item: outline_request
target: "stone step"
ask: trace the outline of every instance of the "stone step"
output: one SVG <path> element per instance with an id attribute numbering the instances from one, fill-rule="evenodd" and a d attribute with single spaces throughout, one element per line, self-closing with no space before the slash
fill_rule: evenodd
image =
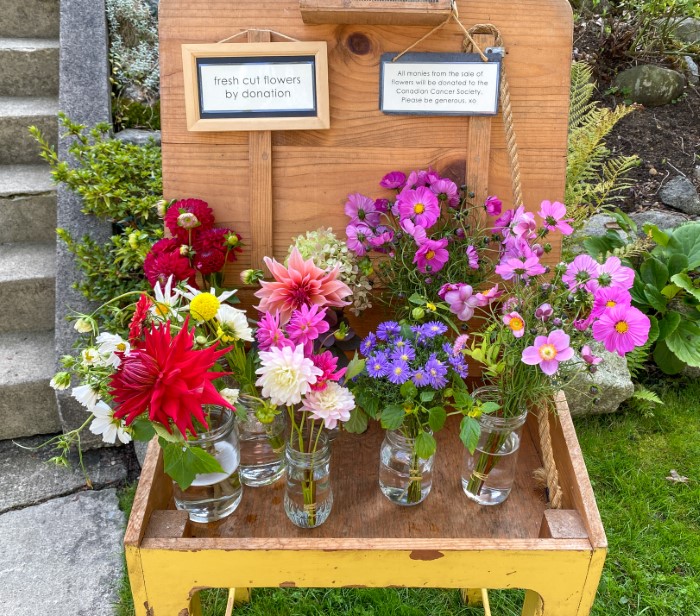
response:
<path id="1" fill-rule="evenodd" d="M 47 141 L 55 147 L 57 141 L 58 127 L 57 120 L 58 102 L 56 98 L 24 98 L 0 97 L 0 164 L 28 164 L 41 162 L 39 145 L 29 132 L 28 127 L 33 125 L 39 128 Z"/>
<path id="2" fill-rule="evenodd" d="M 51 38 L 59 38 L 59 0 L 2 0 L 2 19 L 0 19 L 0 36 L 5 36 Z"/>
<path id="3" fill-rule="evenodd" d="M 55 241 L 56 213 L 56 187 L 52 180 L 48 165 L 7 165 L 0 167 L 0 236 L 0 244 L 25 242 L 40 243 L 50 243 Z"/>
<path id="4" fill-rule="evenodd" d="M 54 392 L 48 383 L 55 372 L 54 334 L 52 330 L 41 331 L 37 329 L 29 332 L 0 333 L 0 440 L 40 434 L 58 433 L 61 429 Z M 15 305 L 8 304 L 8 313 L 4 320 L 11 316 Z"/>
<path id="5" fill-rule="evenodd" d="M 55 245 L 50 243 L 44 244 L 0 244 L 0 305 L 5 307 L 4 315 L 0 322 L 0 332 L 12 332 L 46 330 L 54 328 L 55 302 L 55 274 L 56 266 Z"/>
<path id="6" fill-rule="evenodd" d="M 0 96 L 57 96 L 59 79 L 59 39 L 42 39 L 0 38 Z M 3 14 L 0 23 L 5 19 Z"/>

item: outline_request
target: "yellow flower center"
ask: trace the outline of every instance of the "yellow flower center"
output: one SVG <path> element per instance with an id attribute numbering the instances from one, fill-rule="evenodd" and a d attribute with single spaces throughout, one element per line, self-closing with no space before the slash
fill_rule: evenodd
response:
<path id="1" fill-rule="evenodd" d="M 217 336 L 223 343 L 227 343 L 237 341 L 236 337 L 229 332 L 228 334 L 220 325 L 217 329 Z"/>
<path id="2" fill-rule="evenodd" d="M 629 326 L 627 322 L 623 320 L 619 321 L 615 324 L 615 329 L 618 333 L 622 334 L 626 333 L 629 329 Z"/>
<path id="3" fill-rule="evenodd" d="M 403 370 L 401 367 L 398 366 L 394 368 L 394 374 L 398 376 L 402 374 Z"/>
<path id="4" fill-rule="evenodd" d="M 154 306 L 154 310 L 156 314 L 162 317 L 163 317 L 167 316 L 169 312 L 169 308 L 168 304 L 160 302 L 156 302 Z"/>
<path id="5" fill-rule="evenodd" d="M 523 329 L 524 328 L 524 324 L 523 320 L 517 317 L 512 317 L 509 323 L 509 326 L 512 331 L 519 331 Z"/>
<path id="6" fill-rule="evenodd" d="M 557 353 L 556 349 L 553 344 L 543 344 L 539 349 L 539 354 L 542 359 L 546 361 L 552 360 L 556 357 Z"/>
<path id="7" fill-rule="evenodd" d="M 425 208 L 424 204 L 420 202 L 414 205 L 414 213 L 417 214 L 421 214 L 424 212 Z"/>
<path id="8" fill-rule="evenodd" d="M 212 293 L 204 292 L 195 296 L 190 303 L 190 314 L 196 319 L 200 321 L 208 321 L 215 317 L 220 306 L 220 302 Z"/>
<path id="9" fill-rule="evenodd" d="M 610 308 L 614 307 L 618 304 L 613 300 L 608 300 L 605 305 Z"/>
<path id="10" fill-rule="evenodd" d="M 126 350 L 126 344 L 123 342 L 116 344 L 116 350 L 120 352 L 125 352 Z"/>
<path id="11" fill-rule="evenodd" d="M 427 252 L 425 256 L 426 258 L 426 260 L 431 260 L 435 258 L 435 251 L 431 250 L 427 251 Z"/>

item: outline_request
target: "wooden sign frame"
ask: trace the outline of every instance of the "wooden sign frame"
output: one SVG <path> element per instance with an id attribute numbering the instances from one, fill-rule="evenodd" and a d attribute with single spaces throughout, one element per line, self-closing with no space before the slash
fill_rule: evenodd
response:
<path id="1" fill-rule="evenodd" d="M 324 40 L 313 42 L 271 42 L 204 44 L 183 44 L 182 48 L 185 106 L 188 131 L 262 131 L 330 129 L 327 44 Z M 271 64 L 295 57 L 313 57 L 315 100 L 315 115 L 300 116 L 291 111 L 286 114 L 283 110 L 272 118 L 268 112 L 258 117 L 250 117 L 251 112 L 241 112 L 240 117 L 203 117 L 201 108 L 199 71 L 198 64 L 201 59 L 212 59 L 220 63 L 227 58 L 235 59 L 237 63 L 258 58 L 269 59 Z"/>

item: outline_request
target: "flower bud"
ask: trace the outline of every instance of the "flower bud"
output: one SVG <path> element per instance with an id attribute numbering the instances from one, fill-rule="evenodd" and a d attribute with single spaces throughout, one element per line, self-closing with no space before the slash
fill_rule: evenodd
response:
<path id="1" fill-rule="evenodd" d="M 130 247 L 134 250 L 137 250 L 139 241 L 138 233 L 134 232 L 133 232 L 128 235 L 128 243 Z"/>
<path id="2" fill-rule="evenodd" d="M 240 278 L 243 284 L 250 285 L 256 284 L 259 280 L 263 279 L 264 275 L 261 270 L 252 269 L 248 269 L 241 272 Z"/>
<path id="3" fill-rule="evenodd" d="M 50 381 L 50 386 L 56 390 L 65 390 L 70 386 L 71 382 L 71 377 L 70 373 L 66 372 L 57 372 L 54 376 Z"/>
<path id="4" fill-rule="evenodd" d="M 431 277 L 427 277 L 425 280 L 425 284 L 429 285 L 432 284 L 433 280 Z"/>
<path id="5" fill-rule="evenodd" d="M 80 333 L 89 333 L 93 331 L 93 326 L 91 318 L 82 317 L 77 319 L 74 325 L 75 330 Z"/>
<path id="6" fill-rule="evenodd" d="M 563 324 L 563 322 L 561 318 L 555 318 L 552 322 L 555 327 L 561 327 Z"/>
<path id="7" fill-rule="evenodd" d="M 163 199 L 160 200 L 155 203 L 155 206 L 157 214 L 160 218 L 164 218 L 168 208 L 169 202 Z"/>
<path id="8" fill-rule="evenodd" d="M 465 233 L 463 229 L 460 227 L 455 230 L 455 234 L 458 238 L 462 239 L 465 237 Z"/>
<path id="9" fill-rule="evenodd" d="M 206 336 L 202 335 L 199 335 L 195 337 L 195 342 L 198 346 L 203 347 L 207 345 L 207 340 Z"/>
<path id="10" fill-rule="evenodd" d="M 194 213 L 190 212 L 184 212 L 178 216 L 177 221 L 178 226 L 188 230 L 193 229 L 200 226 L 201 224 L 199 220 Z"/>
<path id="11" fill-rule="evenodd" d="M 422 320 L 425 316 L 425 310 L 421 307 L 415 307 L 412 311 L 412 317 L 416 320 Z"/>

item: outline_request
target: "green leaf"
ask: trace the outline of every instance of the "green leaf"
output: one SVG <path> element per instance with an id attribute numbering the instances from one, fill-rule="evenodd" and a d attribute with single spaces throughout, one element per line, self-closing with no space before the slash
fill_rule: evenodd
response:
<path id="1" fill-rule="evenodd" d="M 650 223 L 646 223 L 643 227 L 643 230 L 646 235 L 651 237 L 656 244 L 663 247 L 667 246 L 669 241 L 669 235 L 659 229 L 657 226 Z"/>
<path id="2" fill-rule="evenodd" d="M 391 430 L 396 429 L 402 425 L 406 414 L 402 406 L 398 405 L 388 405 L 381 411 L 381 424 L 383 428 Z"/>
<path id="3" fill-rule="evenodd" d="M 409 302 L 418 305 L 425 305 L 426 301 L 424 297 L 417 293 L 413 293 L 408 299 Z"/>
<path id="4" fill-rule="evenodd" d="M 644 295 L 650 305 L 659 312 L 663 313 L 666 309 L 668 300 L 659 290 L 649 284 L 646 284 L 644 290 Z"/>
<path id="5" fill-rule="evenodd" d="M 674 284 L 667 285 L 661 290 L 661 294 L 669 300 L 673 299 L 677 295 L 681 288 Z"/>
<path id="6" fill-rule="evenodd" d="M 379 410 L 379 399 L 370 392 L 363 389 L 360 389 L 355 392 L 356 400 L 359 406 L 372 418 L 376 418 Z"/>
<path id="7" fill-rule="evenodd" d="M 348 381 L 359 375 L 364 369 L 366 364 L 366 360 L 358 357 L 356 352 L 351 361 L 349 363 L 345 375 L 344 374 L 345 381 Z"/>
<path id="8" fill-rule="evenodd" d="M 665 342 L 668 347 L 676 356 L 680 360 L 693 367 L 700 367 L 700 327 L 688 320 L 681 320 L 678 326 L 672 334 L 666 338 Z"/>
<path id="9" fill-rule="evenodd" d="M 685 367 L 685 363 L 678 358 L 668 347 L 665 341 L 656 343 L 653 354 L 654 360 L 658 367 L 667 375 L 674 375 L 680 373 Z"/>
<path id="10" fill-rule="evenodd" d="M 461 420 L 460 427 L 460 438 L 465 447 L 473 454 L 478 443 L 481 432 L 480 424 L 477 420 L 471 417 L 466 416 Z"/>
<path id="11" fill-rule="evenodd" d="M 413 382 L 409 380 L 402 384 L 400 391 L 401 396 L 407 399 L 414 399 L 418 393 L 418 390 L 416 386 Z"/>
<path id="12" fill-rule="evenodd" d="M 465 391 L 457 391 L 454 393 L 455 403 L 459 408 L 471 408 L 473 405 L 473 398 Z"/>
<path id="13" fill-rule="evenodd" d="M 667 267 L 669 271 L 669 275 L 672 277 L 688 269 L 688 265 L 689 263 L 687 255 L 677 254 L 672 254 L 667 261 Z"/>
<path id="14" fill-rule="evenodd" d="M 155 431 L 160 438 L 170 443 L 184 443 L 184 440 L 179 432 L 175 433 L 171 433 L 167 431 L 165 427 L 158 423 L 153 423 L 152 425 Z"/>
<path id="15" fill-rule="evenodd" d="M 692 279 L 685 273 L 680 273 L 672 276 L 671 281 L 676 285 L 691 294 L 694 298 L 700 302 L 700 288 L 694 286 Z"/>
<path id="16" fill-rule="evenodd" d="M 417 454 L 420 458 L 427 459 L 435 453 L 436 449 L 436 442 L 434 437 L 427 432 L 421 431 L 415 439 L 415 449 Z"/>
<path id="17" fill-rule="evenodd" d="M 446 420 L 447 414 L 446 410 L 440 406 L 436 406 L 428 409 L 429 417 L 428 423 L 432 431 L 435 432 L 439 431 L 444 425 Z"/>
<path id="18" fill-rule="evenodd" d="M 365 432 L 368 426 L 368 415 L 361 409 L 356 407 L 350 414 L 350 419 L 343 424 L 345 430 L 351 433 L 357 433 L 357 434 Z"/>
<path id="19" fill-rule="evenodd" d="M 184 490 L 190 486 L 198 474 L 215 473 L 223 473 L 224 471 L 220 464 L 211 454 L 199 447 L 193 447 L 183 444 L 177 444 L 158 439 L 163 450 L 164 464 L 164 471 Z"/>
<path id="20" fill-rule="evenodd" d="M 137 441 L 150 441 L 155 434 L 154 425 L 149 420 L 142 418 L 138 418 L 132 422 L 131 426 L 133 439 Z"/>
<path id="21" fill-rule="evenodd" d="M 634 303 L 640 306 L 647 305 L 648 303 L 646 298 L 644 294 L 644 289 L 645 285 L 640 276 L 636 274 L 632 288 L 630 289 L 630 293 Z"/>
<path id="22" fill-rule="evenodd" d="M 650 285 L 659 290 L 665 286 L 669 278 L 669 271 L 665 264 L 653 257 L 646 260 L 640 267 L 640 273 L 643 281 L 648 285 Z"/>
<path id="23" fill-rule="evenodd" d="M 688 269 L 693 270 L 700 267 L 700 222 L 694 222 L 676 228 L 673 232 L 672 237 L 674 241 L 673 249 L 668 252 L 686 255 L 688 259 Z"/>
<path id="24" fill-rule="evenodd" d="M 434 398 L 436 394 L 437 393 L 433 390 L 425 390 L 421 392 L 420 397 L 421 402 L 431 402 Z"/>
<path id="25" fill-rule="evenodd" d="M 607 231 L 603 237 L 590 237 L 584 240 L 583 244 L 585 249 L 588 254 L 594 257 L 604 257 L 616 248 L 624 246 L 624 243 L 615 231 Z"/>
<path id="26" fill-rule="evenodd" d="M 676 330 L 681 320 L 681 315 L 675 311 L 669 311 L 664 317 L 658 321 L 659 332 L 657 340 L 661 341 L 665 339 Z"/>

